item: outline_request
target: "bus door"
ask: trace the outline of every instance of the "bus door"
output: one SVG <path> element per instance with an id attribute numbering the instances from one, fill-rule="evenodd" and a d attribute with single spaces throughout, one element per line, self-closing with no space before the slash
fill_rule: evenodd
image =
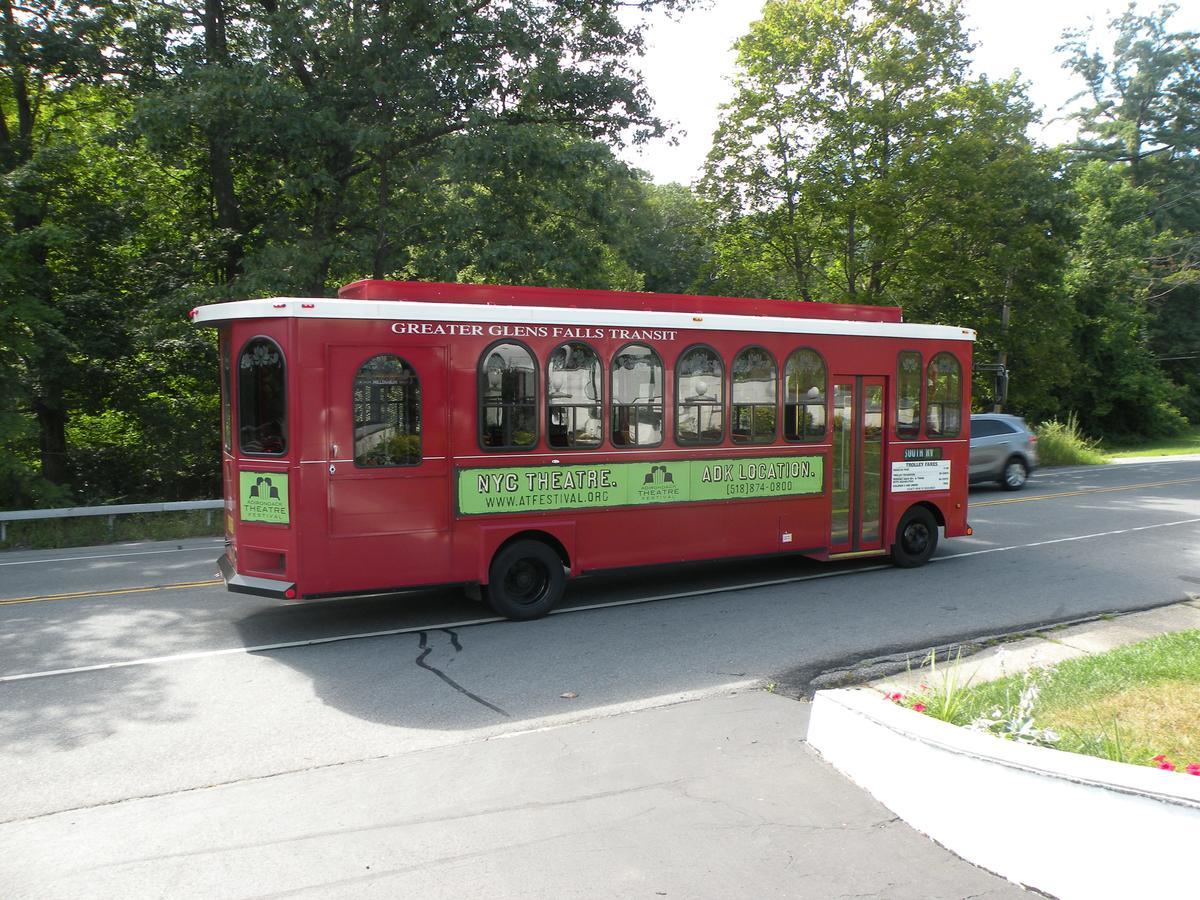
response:
<path id="1" fill-rule="evenodd" d="M 834 375 L 833 380 L 833 427 L 831 461 L 831 517 L 830 554 L 866 552 L 882 549 L 882 493 L 885 379 L 881 377 L 854 375 Z"/>
<path id="2" fill-rule="evenodd" d="M 417 584 L 445 579 L 449 560 L 448 409 L 445 347 L 395 349 L 360 345 L 327 347 L 327 446 L 329 551 L 335 568 L 366 584 Z"/>

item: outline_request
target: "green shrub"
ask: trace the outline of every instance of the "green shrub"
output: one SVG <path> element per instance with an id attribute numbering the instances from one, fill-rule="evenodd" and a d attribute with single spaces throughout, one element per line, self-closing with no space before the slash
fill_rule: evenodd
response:
<path id="1" fill-rule="evenodd" d="M 1052 419 L 1036 427 L 1035 432 L 1038 438 L 1037 449 L 1040 462 L 1044 466 L 1104 464 L 1107 458 L 1099 451 L 1097 441 L 1084 435 L 1080 430 L 1077 415 L 1073 412 L 1067 415 L 1065 423 Z"/>

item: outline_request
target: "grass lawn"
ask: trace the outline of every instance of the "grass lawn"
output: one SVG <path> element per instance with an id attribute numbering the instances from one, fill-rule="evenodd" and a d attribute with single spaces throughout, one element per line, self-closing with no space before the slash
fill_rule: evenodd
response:
<path id="1" fill-rule="evenodd" d="M 1106 456 L 1115 458 L 1124 457 L 1191 454 L 1200 452 L 1200 427 L 1195 427 L 1176 437 L 1159 439 L 1150 443 L 1143 443 L 1136 445 L 1105 444 L 1100 448 Z"/>
<path id="2" fill-rule="evenodd" d="M 1032 707 L 1033 722 L 1038 729 L 1050 728 L 1059 734 L 1058 749 L 1141 765 L 1159 766 L 1155 757 L 1164 756 L 1182 773 L 1188 764 L 1200 764 L 1200 630 L 1171 634 L 1104 653 L 1070 660 L 1035 675 L 1040 690 Z M 967 725 L 998 707 L 1007 712 L 1016 708 L 1026 681 L 1024 674 L 977 685 L 956 685 L 949 667 L 941 667 L 929 681 L 929 699 L 922 698 L 929 714 L 950 710 L 951 716 L 937 715 L 959 725 Z M 946 691 L 956 694 L 947 704 Z"/>

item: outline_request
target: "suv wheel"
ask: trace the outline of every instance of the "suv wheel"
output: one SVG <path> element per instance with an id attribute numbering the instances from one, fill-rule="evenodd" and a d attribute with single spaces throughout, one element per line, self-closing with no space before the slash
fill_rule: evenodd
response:
<path id="1" fill-rule="evenodd" d="M 1005 464 L 1001 483 L 1005 490 L 1019 490 L 1026 484 L 1028 477 L 1028 468 L 1024 461 L 1014 455 Z"/>

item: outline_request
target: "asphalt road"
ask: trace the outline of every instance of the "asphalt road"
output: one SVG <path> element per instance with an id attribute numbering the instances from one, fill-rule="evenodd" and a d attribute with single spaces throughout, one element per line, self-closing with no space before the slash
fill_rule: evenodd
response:
<path id="1" fill-rule="evenodd" d="M 835 566 L 802 560 L 705 564 L 583 579 L 572 584 L 564 609 L 532 624 L 491 621 L 486 609 L 451 592 L 433 591 L 295 605 L 230 594 L 213 582 L 219 540 L 0 555 L 0 824 L 118 801 L 385 757 L 640 708 L 756 682 L 795 681 L 850 661 L 1044 624 L 1177 601 L 1200 591 L 1200 461 L 1187 460 L 1040 472 L 1022 493 L 983 488 L 972 491 L 970 519 L 976 536 L 944 542 L 930 566 L 902 571 L 875 561 Z"/>

